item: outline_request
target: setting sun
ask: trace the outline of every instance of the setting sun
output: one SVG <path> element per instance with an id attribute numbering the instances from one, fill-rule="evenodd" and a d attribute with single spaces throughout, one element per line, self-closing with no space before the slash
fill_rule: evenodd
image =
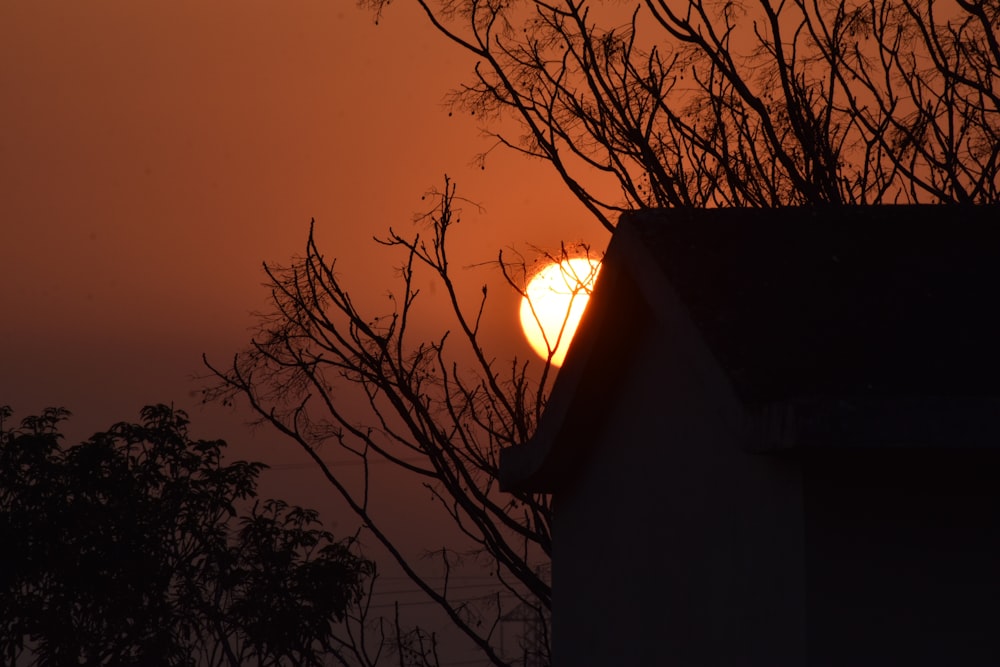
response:
<path id="1" fill-rule="evenodd" d="M 592 288 L 600 269 L 600 262 L 594 258 L 578 257 L 549 264 L 536 273 L 528 282 L 520 308 L 520 319 L 522 328 L 528 341 L 536 353 L 547 359 L 553 350 L 551 362 L 554 366 L 561 366 L 567 349 L 589 300 Z"/>

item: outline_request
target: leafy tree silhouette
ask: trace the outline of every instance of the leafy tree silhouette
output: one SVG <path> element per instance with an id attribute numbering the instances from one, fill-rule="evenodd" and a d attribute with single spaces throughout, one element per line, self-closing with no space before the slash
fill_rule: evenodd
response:
<path id="1" fill-rule="evenodd" d="M 264 464 L 240 461 L 223 464 L 224 440 L 191 440 L 186 413 L 161 404 L 143 408 L 141 424 L 120 423 L 76 446 L 64 447 L 58 427 L 69 411 L 54 408 L 23 420 L 19 428 L 5 427 L 11 409 L 0 408 L 0 658 L 6 664 L 167 664 L 171 665 L 324 664 L 322 654 L 337 657 L 341 648 L 334 630 L 349 608 L 363 597 L 365 580 L 375 575 L 372 563 L 352 553 L 350 541 L 339 541 L 322 528 L 316 512 L 273 500 L 258 500 L 255 484 Z"/>

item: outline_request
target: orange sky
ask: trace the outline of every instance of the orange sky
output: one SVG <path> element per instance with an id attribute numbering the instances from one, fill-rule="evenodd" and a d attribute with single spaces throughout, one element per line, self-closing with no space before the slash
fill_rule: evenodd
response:
<path id="1" fill-rule="evenodd" d="M 160 0 L 95 0 L 91 2 L 11 0 L 0 4 L 0 272 L 0 398 L 21 416 L 53 403 L 76 412 L 72 426 L 86 433 L 120 419 L 132 419 L 144 403 L 172 400 L 191 411 L 197 428 L 208 436 L 230 426 L 218 410 L 201 413 L 189 395 L 202 351 L 224 359 L 248 340 L 249 312 L 266 307 L 261 261 L 284 262 L 301 247 L 311 216 L 317 218 L 320 241 L 358 291 L 379 295 L 391 284 L 394 259 L 368 241 L 391 225 L 408 231 L 422 193 L 450 173 L 463 194 L 485 205 L 485 215 L 469 215 L 456 233 L 456 262 L 468 264 L 490 260 L 501 246 L 556 248 L 560 240 L 606 243 L 606 236 L 543 166 L 503 152 L 494 153 L 485 172 L 469 164 L 488 145 L 470 118 L 448 117 L 441 104 L 444 94 L 470 70 L 471 63 L 430 29 L 417 11 L 397 2 L 379 26 L 353 3 L 315 0 L 293 2 Z M 528 353 L 516 328 L 516 299 L 496 289 L 498 314 L 493 331 L 500 356 Z M 490 269 L 464 269 L 474 285 L 497 278 Z"/>
<path id="2" fill-rule="evenodd" d="M 487 147 L 471 117 L 449 117 L 441 102 L 449 87 L 462 80 L 473 64 L 429 28 L 417 11 L 398 2 L 377 28 L 367 13 L 339 0 L 215 0 L 209 3 L 192 0 L 6 0 L 0 4 L 0 382 L 0 404 L 10 404 L 19 418 L 56 404 L 76 413 L 66 430 L 72 442 L 121 420 L 135 420 L 142 404 L 171 401 L 190 412 L 196 437 L 225 437 L 233 454 L 279 465 L 266 476 L 263 491 L 320 508 L 337 533 L 340 513 L 314 469 L 286 466 L 305 459 L 266 429 L 251 433 L 238 416 L 218 406 L 200 407 L 193 396 L 202 352 L 222 363 L 249 341 L 250 312 L 267 308 L 261 261 L 284 263 L 302 247 L 311 216 L 317 219 L 317 236 L 358 296 L 383 302 L 399 258 L 378 249 L 369 239 L 391 226 L 409 232 L 423 193 L 451 174 L 463 194 L 486 207 L 482 216 L 467 207 L 463 224 L 455 230 L 453 260 L 475 295 L 484 281 L 494 284 L 489 339 L 498 358 L 531 354 L 517 327 L 517 295 L 503 291 L 496 270 L 471 265 L 494 259 L 500 247 L 557 249 L 561 241 L 587 241 L 602 249 L 608 237 L 544 166 L 499 150 L 483 172 L 470 162 Z M 432 312 L 422 327 L 436 324 Z"/>

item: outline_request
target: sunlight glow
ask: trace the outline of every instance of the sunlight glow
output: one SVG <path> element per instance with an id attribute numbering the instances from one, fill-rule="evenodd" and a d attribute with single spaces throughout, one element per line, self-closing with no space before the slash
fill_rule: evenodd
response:
<path id="1" fill-rule="evenodd" d="M 600 269 L 600 262 L 594 258 L 578 257 L 549 264 L 536 273 L 528 282 L 520 308 L 520 319 L 522 328 L 528 341 L 536 353 L 544 359 L 551 357 L 551 364 L 557 367 L 562 365 L 567 349 L 589 300 L 591 291 Z"/>

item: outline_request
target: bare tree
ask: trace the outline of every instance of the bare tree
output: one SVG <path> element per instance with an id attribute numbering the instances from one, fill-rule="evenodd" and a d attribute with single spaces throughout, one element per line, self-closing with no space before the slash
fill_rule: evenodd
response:
<path id="1" fill-rule="evenodd" d="M 645 207 L 779 206 L 840 204 L 996 202 L 1000 193 L 998 170 L 1000 155 L 1000 42 L 1000 4 L 995 0 L 755 0 L 648 0 L 632 3 L 604 3 L 581 0 L 416 0 L 441 33 L 478 59 L 472 79 L 453 93 L 452 105 L 482 117 L 497 143 L 550 162 L 570 189 L 610 231 L 618 211 Z M 366 0 L 379 15 L 391 0 Z M 505 121 L 513 120 L 519 131 L 507 134 Z"/>
<path id="2" fill-rule="evenodd" d="M 481 320 L 487 294 L 486 286 L 471 309 L 466 308 L 451 274 L 446 239 L 459 214 L 454 185 L 446 179 L 444 191 L 434 194 L 435 208 L 424 218 L 430 237 L 407 238 L 392 231 L 382 244 L 403 252 L 402 283 L 390 313 L 372 315 L 358 308 L 331 262 L 325 261 L 311 230 L 304 255 L 287 268 L 265 266 L 271 287 L 273 313 L 263 318 L 253 344 L 226 369 L 207 363 L 219 381 L 207 397 L 227 401 L 242 396 L 260 417 L 307 451 L 368 532 L 384 547 L 402 570 L 494 664 L 547 664 L 550 591 L 546 565 L 551 551 L 549 498 L 525 493 L 500 494 L 497 485 L 500 449 L 529 439 L 543 406 L 551 364 L 545 364 L 540 378 L 529 375 L 527 363 L 515 361 L 502 371 L 481 344 Z M 432 578 L 398 548 L 398 536 L 386 532 L 371 500 L 373 479 L 386 472 L 374 464 L 386 463 L 421 481 L 458 529 L 465 543 L 438 550 L 435 556 L 444 578 Z M 444 290 L 453 320 L 435 341 L 413 340 L 410 330 L 418 298 L 414 276 L 427 270 Z M 436 664 L 435 638 L 421 629 L 402 632 L 397 614 L 390 632 L 379 633 L 408 664 Z M 498 586 L 488 594 L 472 600 L 452 578 L 461 561 L 471 559 L 492 571 Z M 513 613 L 531 639 L 500 649 L 502 625 Z M 328 464 L 330 446 L 357 459 L 361 468 L 341 469 Z M 370 614 L 363 610 L 350 618 L 362 645 Z"/>
<path id="3" fill-rule="evenodd" d="M 576 196 L 609 231 L 618 213 L 636 208 L 998 202 L 999 121 L 997 81 L 1000 66 L 998 0 L 958 0 L 944 8 L 937 0 L 747 0 L 645 0 L 633 4 L 561 0 L 416 0 L 436 30 L 478 61 L 469 81 L 451 95 L 452 109 L 477 114 L 496 144 L 549 162 Z M 405 573 L 495 665 L 547 663 L 551 589 L 540 569 L 551 553 L 549 500 L 543 496 L 497 494 L 498 450 L 528 440 L 540 415 L 551 376 L 549 363 L 534 378 L 519 360 L 502 368 L 482 346 L 481 321 L 486 295 L 467 309 L 451 274 L 446 241 L 460 202 L 449 182 L 428 219 L 429 237 L 406 238 L 391 231 L 384 245 L 403 252 L 402 285 L 389 312 L 373 316 L 357 305 L 310 233 L 304 256 L 286 268 L 268 268 L 275 311 L 263 319 L 252 346 L 226 368 L 210 366 L 220 382 L 207 396 L 225 401 L 244 396 L 257 413 L 309 453 L 330 483 Z M 450 575 L 462 554 L 458 548 L 439 551 L 444 583 L 430 580 L 401 552 L 370 503 L 376 460 L 425 483 L 471 547 L 467 551 L 493 569 L 503 593 L 472 602 L 457 594 Z M 418 298 L 413 275 L 428 270 L 446 293 L 454 320 L 437 338 L 412 339 Z M 397 615 L 391 623 L 400 662 L 435 664 L 436 638 L 424 632 L 403 633 Z M 323 446 L 338 446 L 361 462 L 360 485 L 319 455 Z M 531 619 L 518 651 L 504 650 L 499 639 L 505 618 Z M 355 388 L 365 414 L 353 410 L 344 388 Z M 379 17 L 391 0 L 363 0 Z M 364 611 L 352 618 L 362 631 L 368 622 Z M 507 271 L 511 283 L 522 290 L 523 280 Z"/>

